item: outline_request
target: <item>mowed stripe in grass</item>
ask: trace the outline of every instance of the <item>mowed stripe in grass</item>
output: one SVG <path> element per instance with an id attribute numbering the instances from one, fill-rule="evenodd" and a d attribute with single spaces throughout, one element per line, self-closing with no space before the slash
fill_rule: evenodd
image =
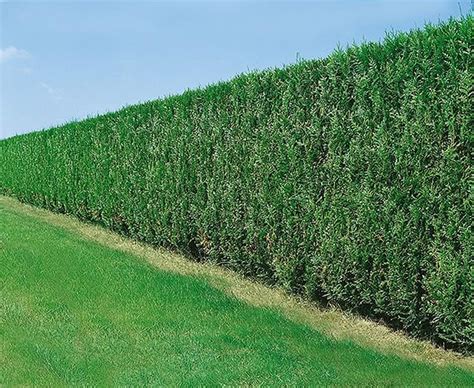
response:
<path id="1" fill-rule="evenodd" d="M 438 367 L 383 354 L 350 342 L 331 339 L 309 327 L 290 320 L 273 310 L 251 306 L 220 291 L 201 279 L 157 270 L 135 256 L 99 245 L 63 229 L 13 209 L 6 201 L 0 201 L 1 314 L 2 347 L 0 384 L 34 383 L 39 384 L 84 383 L 135 384 L 153 383 L 226 384 L 268 384 L 301 383 L 340 384 L 443 384 L 474 385 L 474 375 L 465 370 L 451 367 Z"/>

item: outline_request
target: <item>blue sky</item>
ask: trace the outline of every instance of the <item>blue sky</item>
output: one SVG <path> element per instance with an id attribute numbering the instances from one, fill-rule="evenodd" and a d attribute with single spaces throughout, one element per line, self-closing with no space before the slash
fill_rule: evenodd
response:
<path id="1" fill-rule="evenodd" d="M 186 89 L 228 79 L 242 72 L 294 63 L 298 56 L 308 59 L 326 56 L 339 44 L 381 39 L 387 30 L 406 30 L 460 15 L 460 8 L 467 14 L 471 0 L 435 0 L 353 1 L 210 1 L 138 2 L 106 1 L 98 2 L 84 1 L 28 2 L 12 1 L 0 2 L 0 138 L 50 127 L 75 119 L 115 110 L 123 106 L 182 92 Z"/>

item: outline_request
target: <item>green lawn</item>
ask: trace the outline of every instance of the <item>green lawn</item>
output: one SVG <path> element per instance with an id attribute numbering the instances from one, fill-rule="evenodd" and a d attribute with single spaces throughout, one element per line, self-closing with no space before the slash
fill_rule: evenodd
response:
<path id="1" fill-rule="evenodd" d="M 321 384 L 474 385 L 474 374 L 462 369 L 435 366 L 380 353 L 348 341 L 336 341 L 303 324 L 287 319 L 281 314 L 268 308 L 253 307 L 218 290 L 202 279 L 157 270 L 138 257 L 105 247 L 38 218 L 16 210 L 0 200 L 1 323 L 0 384 L 101 384 L 263 384 L 268 385 L 317 383 Z"/>

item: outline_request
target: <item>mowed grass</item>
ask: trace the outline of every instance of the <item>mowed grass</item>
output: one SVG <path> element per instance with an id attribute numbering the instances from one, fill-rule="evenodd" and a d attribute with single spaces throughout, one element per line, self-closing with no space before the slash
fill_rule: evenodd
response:
<path id="1" fill-rule="evenodd" d="M 272 309 L 254 307 L 223 293 L 201 279 L 157 270 L 138 257 L 105 247 L 44 221 L 8 206 L 8 202 L 0 201 L 1 321 L 0 384 L 27 384 L 44 385 L 75 384 L 263 384 L 267 385 L 300 384 L 474 385 L 474 375 L 467 370 L 451 367 L 441 367 L 408 360 L 361 347 L 349 341 L 336 341 L 307 326 L 290 320 Z"/>

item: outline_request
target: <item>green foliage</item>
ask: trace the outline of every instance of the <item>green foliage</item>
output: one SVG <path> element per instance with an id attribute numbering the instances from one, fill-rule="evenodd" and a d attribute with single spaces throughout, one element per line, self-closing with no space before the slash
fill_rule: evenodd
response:
<path id="1" fill-rule="evenodd" d="M 202 277 L 184 276 L 151 267 L 137 257 L 96 243 L 32 215 L 11 207 L 0 199 L 0 262 L 2 266 L 0 297 L 2 360 L 0 364 L 0 386 L 43 386 L 47 387 L 78 386 L 299 386 L 439 386 L 468 387 L 474 385 L 474 371 L 450 365 L 441 366 L 381 353 L 370 347 L 362 347 L 349 340 L 337 340 L 326 336 L 306 325 L 287 319 L 280 313 L 269 308 L 256 307 L 240 301 L 214 288 Z"/>
<path id="2" fill-rule="evenodd" d="M 471 184 L 472 172 L 472 74 L 474 17 L 470 16 L 421 30 L 388 36 L 382 44 L 369 43 L 335 52 L 325 60 L 305 61 L 286 68 L 246 74 L 224 83 L 124 109 L 120 111 L 36 133 L 11 138 L 0 142 L 0 190 L 29 203 L 99 222 L 143 241 L 189 252 L 203 260 L 216 262 L 296 292 L 386 321 L 393 326 L 459 349 L 472 350 L 474 341 L 474 275 Z"/>

